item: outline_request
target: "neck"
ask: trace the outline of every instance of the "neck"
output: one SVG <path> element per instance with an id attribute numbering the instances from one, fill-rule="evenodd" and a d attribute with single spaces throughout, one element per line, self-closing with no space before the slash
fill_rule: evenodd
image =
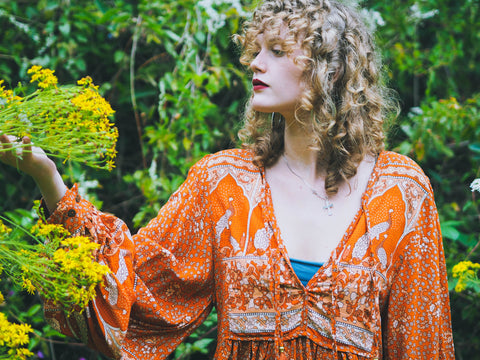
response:
<path id="1" fill-rule="evenodd" d="M 309 138 L 310 132 L 296 121 L 286 122 L 284 137 L 284 143 L 285 155 L 292 166 L 298 172 L 308 181 L 313 184 L 318 178 L 324 174 L 324 170 L 318 163 L 318 150 L 310 149 L 309 142 L 305 140 Z"/>

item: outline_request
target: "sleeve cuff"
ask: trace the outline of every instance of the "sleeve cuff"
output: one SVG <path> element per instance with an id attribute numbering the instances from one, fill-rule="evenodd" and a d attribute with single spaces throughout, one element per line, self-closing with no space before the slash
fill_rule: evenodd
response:
<path id="1" fill-rule="evenodd" d="M 78 192 L 78 185 L 74 184 L 72 188 L 68 189 L 62 199 L 59 201 L 55 210 L 52 214 L 49 214 L 48 210 L 43 201 L 42 202 L 42 206 L 48 223 L 63 224 L 68 231 L 73 234 L 80 226 L 82 217 L 88 208 L 93 206 L 86 200 L 81 197 Z"/>

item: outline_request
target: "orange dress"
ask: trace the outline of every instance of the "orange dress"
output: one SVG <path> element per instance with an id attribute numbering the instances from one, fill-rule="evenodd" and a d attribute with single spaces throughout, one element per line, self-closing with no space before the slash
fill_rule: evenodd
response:
<path id="1" fill-rule="evenodd" d="M 206 157 L 193 166 L 186 180 L 148 225 L 132 237 L 124 223 L 114 216 L 100 212 L 79 196 L 75 185 L 62 200 L 48 221 L 63 224 L 74 234 L 86 234 L 102 245 L 96 260 L 108 265 L 112 271 L 85 312 L 66 317 L 62 311 L 46 303 L 45 310 L 49 322 L 65 334 L 78 338 L 110 356 L 125 359 L 164 359 L 203 321 L 215 305 L 218 313 L 218 338 L 215 359 L 278 359 L 281 353 L 289 359 L 454 359 L 454 354 L 445 263 L 437 212 L 428 178 L 412 160 L 391 152 L 383 152 L 379 155 L 357 215 L 329 259 L 305 287 L 293 271 L 275 219 L 270 191 L 262 170 L 251 164 L 252 154 L 246 150 L 227 150 Z"/>

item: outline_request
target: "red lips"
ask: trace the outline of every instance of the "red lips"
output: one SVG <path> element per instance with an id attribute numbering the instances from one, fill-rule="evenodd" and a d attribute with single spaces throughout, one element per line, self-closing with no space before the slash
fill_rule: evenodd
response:
<path id="1" fill-rule="evenodd" d="M 253 90 L 256 91 L 257 91 L 265 88 L 269 86 L 260 80 L 255 78 L 252 80 Z"/>

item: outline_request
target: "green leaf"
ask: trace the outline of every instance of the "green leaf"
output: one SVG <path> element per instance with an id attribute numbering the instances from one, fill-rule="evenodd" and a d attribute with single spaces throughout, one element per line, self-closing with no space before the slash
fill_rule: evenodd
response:
<path id="1" fill-rule="evenodd" d="M 43 307 L 39 304 L 36 304 L 29 308 L 29 309 L 26 314 L 29 317 L 31 317 L 38 313 L 42 308 Z"/>
<path id="2" fill-rule="evenodd" d="M 456 226 L 460 225 L 462 223 L 458 221 L 446 221 L 442 223 L 441 224 L 441 232 L 443 237 L 446 238 L 450 239 L 454 241 L 458 240 L 461 234 L 456 228 Z"/>
<path id="3" fill-rule="evenodd" d="M 474 143 L 472 143 L 468 146 L 471 151 L 476 153 L 480 153 L 480 143 L 478 142 Z"/>
<path id="4" fill-rule="evenodd" d="M 62 34 L 63 35 L 67 37 L 68 36 L 69 36 L 71 30 L 71 26 L 70 23 L 67 22 L 59 26 L 59 30 Z"/>
<path id="5" fill-rule="evenodd" d="M 189 138 L 185 137 L 184 137 L 182 142 L 183 144 L 184 149 L 188 151 L 189 150 L 190 150 L 192 143 L 192 142 Z"/>
<path id="6" fill-rule="evenodd" d="M 194 342 L 193 344 L 193 348 L 194 350 L 204 354 L 207 354 L 209 351 L 208 346 L 216 339 L 210 338 L 205 338 Z"/>

